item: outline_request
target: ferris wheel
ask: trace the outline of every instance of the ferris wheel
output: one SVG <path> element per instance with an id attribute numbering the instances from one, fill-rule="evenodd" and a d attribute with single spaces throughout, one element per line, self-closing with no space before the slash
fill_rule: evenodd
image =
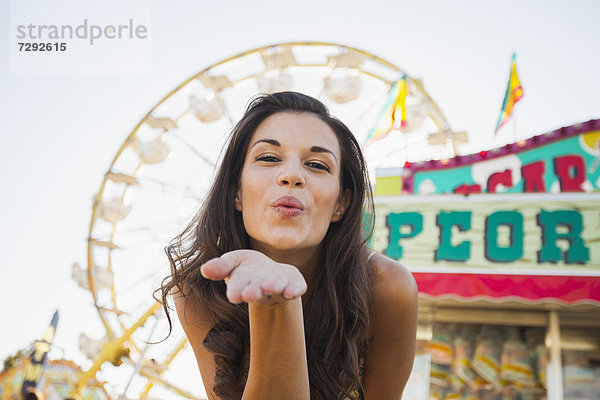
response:
<path id="1" fill-rule="evenodd" d="M 87 269 L 73 265 L 73 278 L 92 294 L 93 302 L 105 332 L 104 338 L 80 337 L 80 348 L 95 363 L 80 379 L 82 385 L 100 369 L 110 380 L 114 398 L 203 398 L 200 379 L 192 352 L 186 348 L 186 340 L 174 314 L 173 333 L 161 343 L 148 345 L 166 337 L 169 326 L 151 295 L 170 270 L 163 247 L 184 228 L 200 205 L 208 189 L 231 127 L 241 116 L 251 98 L 257 94 L 288 90 L 299 91 L 320 99 L 329 107 L 331 113 L 345 122 L 361 142 L 365 140 L 386 102 L 394 82 L 404 77 L 408 90 L 406 101 L 406 127 L 386 139 L 384 145 L 373 145 L 364 150 L 370 168 L 402 164 L 420 148 L 431 154 L 434 149 L 440 157 L 452 155 L 452 133 L 449 125 L 439 108 L 423 88 L 423 83 L 389 62 L 367 52 L 348 46 L 330 43 L 299 42 L 270 45 L 244 52 L 211 65 L 184 81 L 148 111 L 131 132 L 116 153 L 95 196 L 88 238 Z"/>

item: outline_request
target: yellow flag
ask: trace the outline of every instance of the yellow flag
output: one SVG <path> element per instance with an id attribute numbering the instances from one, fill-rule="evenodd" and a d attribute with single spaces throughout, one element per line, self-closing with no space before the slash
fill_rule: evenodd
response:
<path id="1" fill-rule="evenodd" d="M 385 137 L 395 127 L 406 127 L 406 98 L 408 94 L 408 89 L 406 84 L 406 80 L 404 77 L 394 83 L 379 118 L 367 137 L 365 147 L 372 143 Z M 399 120 L 400 121 L 399 126 L 395 126 Z"/>
<path id="2" fill-rule="evenodd" d="M 500 128 L 510 120 L 514 106 L 519 101 L 520 101 L 524 94 L 516 69 L 516 54 L 513 54 L 511 65 L 511 70 L 507 87 L 500 114 L 495 131 L 496 134 Z"/>

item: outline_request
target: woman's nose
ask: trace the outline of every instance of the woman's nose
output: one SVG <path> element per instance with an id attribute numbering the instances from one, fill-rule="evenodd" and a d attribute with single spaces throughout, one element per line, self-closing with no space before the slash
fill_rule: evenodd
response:
<path id="1" fill-rule="evenodd" d="M 305 185 L 305 179 L 301 167 L 302 166 L 295 163 L 290 162 L 285 164 L 278 179 L 280 185 L 288 185 L 297 187 L 301 187 Z"/>

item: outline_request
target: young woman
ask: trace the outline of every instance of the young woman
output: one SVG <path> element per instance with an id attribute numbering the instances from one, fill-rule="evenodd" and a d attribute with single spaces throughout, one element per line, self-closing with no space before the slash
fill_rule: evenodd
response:
<path id="1" fill-rule="evenodd" d="M 372 197 L 366 166 L 358 143 L 347 127 L 329 114 L 327 108 L 318 100 L 296 92 L 282 92 L 258 97 L 251 102 L 242 118 L 234 128 L 215 181 L 202 207 L 187 228 L 166 249 L 171 265 L 171 274 L 161 286 L 163 305 L 172 294 L 180 321 L 194 351 L 209 399 L 364 399 L 373 400 L 400 399 L 413 364 L 417 321 L 417 288 L 412 275 L 397 262 L 370 250 L 366 245 L 364 210 L 373 213 Z"/>

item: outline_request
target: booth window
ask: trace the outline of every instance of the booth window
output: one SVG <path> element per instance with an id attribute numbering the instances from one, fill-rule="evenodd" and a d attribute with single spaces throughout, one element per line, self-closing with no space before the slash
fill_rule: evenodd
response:
<path id="1" fill-rule="evenodd" d="M 600 400 L 600 328 L 597 314 L 588 318 L 575 318 L 574 314 L 561 313 L 560 317 L 561 323 L 561 350 L 564 400 Z M 589 326 L 594 324 L 598 326 Z"/>

